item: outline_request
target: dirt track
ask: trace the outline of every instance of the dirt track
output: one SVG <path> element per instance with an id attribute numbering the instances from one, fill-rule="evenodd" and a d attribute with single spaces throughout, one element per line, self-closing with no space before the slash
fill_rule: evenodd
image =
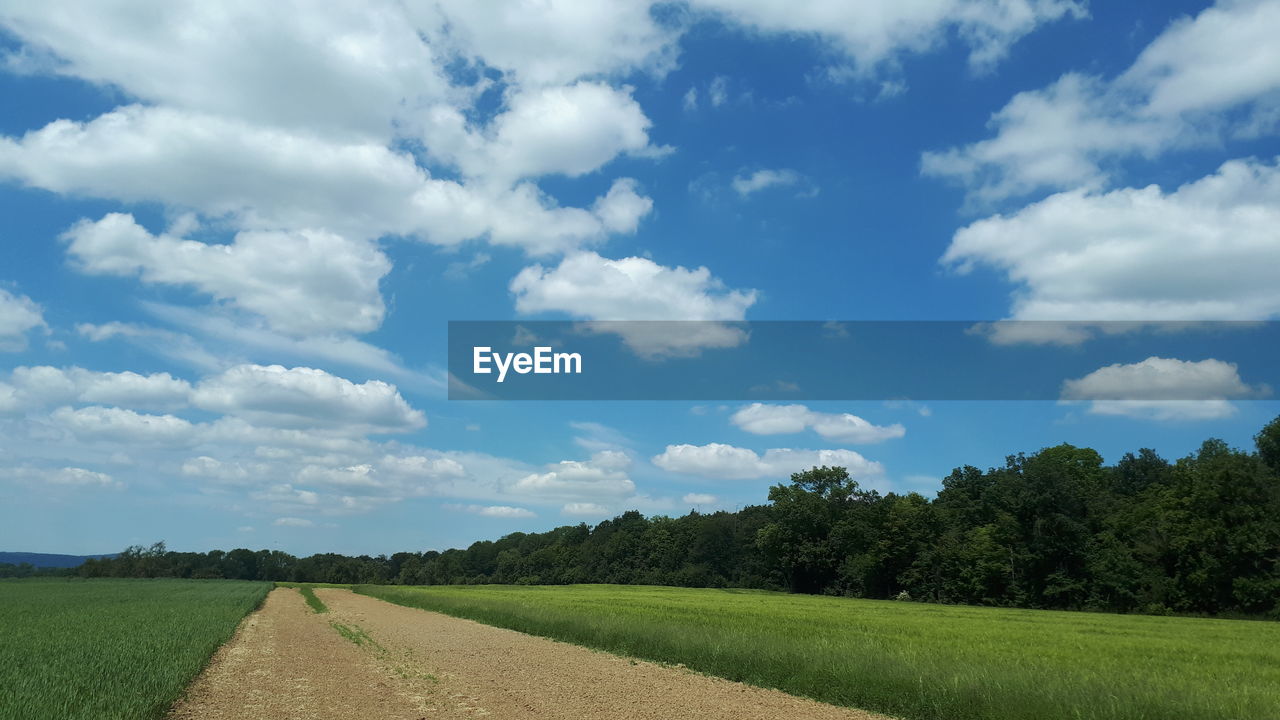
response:
<path id="1" fill-rule="evenodd" d="M 169 717 L 175 720 L 379 719 L 472 718 L 659 719 L 684 718 L 884 720 L 880 717 L 680 670 L 628 659 L 434 613 L 398 606 L 342 590 L 316 590 L 331 611 L 314 615 L 296 590 L 277 588 L 217 655 Z M 344 637 L 335 623 L 361 643 Z"/>

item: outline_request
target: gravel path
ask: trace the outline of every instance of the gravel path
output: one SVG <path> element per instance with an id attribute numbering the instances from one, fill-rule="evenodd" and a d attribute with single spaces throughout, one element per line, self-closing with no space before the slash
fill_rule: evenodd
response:
<path id="1" fill-rule="evenodd" d="M 881 716 L 833 706 L 686 671 L 633 660 L 431 612 L 399 606 L 343 590 L 317 589 L 317 595 L 331 608 L 327 614 L 312 614 L 296 590 L 277 589 L 214 659 L 170 717 L 174 719 L 271 718 L 507 718 L 667 720 L 678 718 L 824 720 L 886 720 Z"/>

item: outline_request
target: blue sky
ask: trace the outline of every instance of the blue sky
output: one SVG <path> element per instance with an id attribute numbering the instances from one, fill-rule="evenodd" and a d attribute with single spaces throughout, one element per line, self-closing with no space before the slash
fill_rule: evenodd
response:
<path id="1" fill-rule="evenodd" d="M 1001 464 L 1005 455 L 1065 442 L 1097 448 L 1108 462 L 1144 446 L 1176 459 L 1213 435 L 1242 448 L 1280 409 L 1263 377 L 1206 332 L 1181 355 L 1118 352 L 1074 380 L 1072 402 L 463 402 L 445 398 L 448 320 L 979 320 L 1128 321 L 1134 338 L 1167 321 L 1273 320 L 1280 316 L 1280 74 L 1280 2 L 1088 3 L 1059 0 L 935 0 L 918 4 L 696 0 L 686 3 L 419 4 L 99 3 L 89 7 L 0 1 L 0 547 L 88 554 L 163 539 L 176 549 L 250 547 L 367 553 L 439 548 L 638 510 L 671 514 L 763 503 L 769 486 L 814 463 L 847 464 L 864 486 L 932 494 L 953 466 Z M 1012 325 L 989 341 L 1011 353 L 1032 345 L 1096 352 L 1115 325 L 1030 337 Z"/>

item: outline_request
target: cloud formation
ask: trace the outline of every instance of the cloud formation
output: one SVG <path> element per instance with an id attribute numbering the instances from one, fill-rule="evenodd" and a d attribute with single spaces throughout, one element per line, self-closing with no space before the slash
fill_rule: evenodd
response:
<path id="1" fill-rule="evenodd" d="M 1269 268 L 1280 264 L 1280 161 L 1235 160 L 1224 163 L 1215 173 L 1166 193 L 1156 186 L 1096 192 L 1081 189 L 1056 194 L 1010 215 L 998 215 L 969 224 L 956 233 L 941 262 L 963 274 L 984 265 L 1002 272 L 1014 286 L 1012 319 L 1077 321 L 1100 320 L 1137 321 L 1260 320 L 1280 315 L 1280 288 Z"/>
<path id="2" fill-rule="evenodd" d="M 808 450 L 784 448 L 768 449 L 761 455 L 749 449 L 718 443 L 711 443 L 700 446 L 686 444 L 668 445 L 664 452 L 652 458 L 653 465 L 669 472 L 722 479 L 754 479 L 767 477 L 784 480 L 792 474 L 817 466 L 843 466 L 860 481 L 884 475 L 884 467 L 878 462 L 869 460 L 855 451 L 842 449 L 822 450 Z"/>
<path id="3" fill-rule="evenodd" d="M 1267 0 L 1226 0 L 1193 17 L 1175 21 L 1150 43 L 1126 71 L 1111 79 L 1070 71 L 1045 88 L 1020 92 L 990 118 L 995 137 L 941 152 L 926 152 L 922 157 L 922 171 L 927 175 L 953 179 L 967 188 L 973 201 L 988 203 L 1041 190 L 1080 187 L 1099 189 L 1108 184 L 1117 160 L 1137 156 L 1151 158 L 1171 148 L 1219 144 L 1225 138 L 1254 136 L 1280 128 L 1280 49 L 1272 40 L 1280 30 L 1280 6 Z"/>
<path id="4" fill-rule="evenodd" d="M 744 431 L 759 435 L 792 434 L 811 429 L 825 439 L 840 442 L 871 444 L 905 436 L 905 428 L 900 424 L 878 426 L 850 413 L 825 413 L 814 411 L 802 404 L 778 405 L 752 403 L 737 410 L 730 418 L 730 422 Z"/>
<path id="5" fill-rule="evenodd" d="M 1263 386 L 1250 386 L 1241 379 L 1236 364 L 1213 359 L 1190 361 L 1152 356 L 1138 363 L 1109 365 L 1098 369 L 1081 378 L 1064 381 L 1061 394 L 1063 402 L 1090 401 L 1090 413 L 1104 415 L 1116 415 L 1159 420 L 1204 420 L 1222 418 L 1234 414 L 1235 406 L 1228 399 L 1264 397 L 1270 394 L 1270 388 Z"/>

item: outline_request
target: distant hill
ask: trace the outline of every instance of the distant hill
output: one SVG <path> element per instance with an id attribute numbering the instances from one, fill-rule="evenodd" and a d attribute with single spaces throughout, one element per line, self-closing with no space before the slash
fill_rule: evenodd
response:
<path id="1" fill-rule="evenodd" d="M 71 568 L 79 566 L 87 559 L 94 558 L 114 557 L 115 554 L 90 555 L 84 556 L 57 554 L 20 552 L 0 552 L 0 564 L 17 564 L 28 563 L 37 568 Z"/>

